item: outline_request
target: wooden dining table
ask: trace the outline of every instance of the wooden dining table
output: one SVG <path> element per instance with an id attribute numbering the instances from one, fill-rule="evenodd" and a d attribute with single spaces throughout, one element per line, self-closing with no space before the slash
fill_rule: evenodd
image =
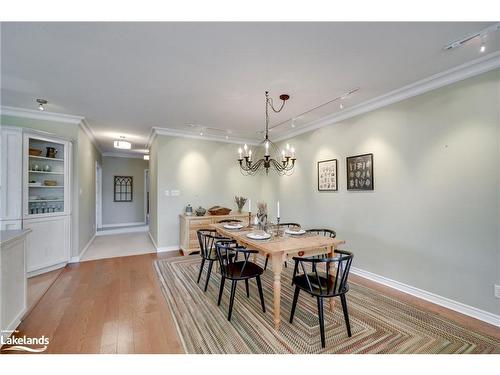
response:
<path id="1" fill-rule="evenodd" d="M 284 261 L 291 255 L 307 256 L 319 253 L 327 253 L 332 256 L 335 249 L 340 245 L 344 244 L 345 241 L 334 238 L 311 234 L 307 233 L 303 235 L 290 235 L 283 233 L 266 240 L 256 240 L 248 238 L 246 235 L 256 229 L 245 227 L 238 230 L 224 228 L 224 224 L 210 224 L 222 236 L 236 240 L 240 244 L 250 249 L 257 250 L 260 254 L 271 258 L 272 270 L 274 278 L 273 283 L 274 317 L 275 329 L 279 331 L 280 325 L 281 285 L 281 277 Z M 334 308 L 334 299 L 330 297 L 330 308 Z"/>

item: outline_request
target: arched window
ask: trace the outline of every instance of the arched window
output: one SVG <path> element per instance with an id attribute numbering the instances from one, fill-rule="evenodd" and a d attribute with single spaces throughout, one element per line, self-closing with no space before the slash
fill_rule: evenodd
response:
<path id="1" fill-rule="evenodd" d="M 114 202 L 131 202 L 133 199 L 133 176 L 114 176 Z"/>

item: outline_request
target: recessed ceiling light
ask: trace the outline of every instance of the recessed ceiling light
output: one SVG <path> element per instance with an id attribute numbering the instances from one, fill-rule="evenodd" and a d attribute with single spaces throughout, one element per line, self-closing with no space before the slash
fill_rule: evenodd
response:
<path id="1" fill-rule="evenodd" d="M 344 107 L 343 103 L 340 103 L 340 106 L 339 106 L 341 110 L 344 108 Z"/>
<path id="2" fill-rule="evenodd" d="M 45 109 L 46 108 L 42 107 L 48 103 L 48 101 L 44 99 L 36 99 L 36 101 L 39 105 L 38 106 L 38 110 L 40 111 L 44 111 Z"/>
<path id="3" fill-rule="evenodd" d="M 481 53 L 485 52 L 486 48 L 485 44 L 482 44 L 480 48 L 480 53 Z"/>

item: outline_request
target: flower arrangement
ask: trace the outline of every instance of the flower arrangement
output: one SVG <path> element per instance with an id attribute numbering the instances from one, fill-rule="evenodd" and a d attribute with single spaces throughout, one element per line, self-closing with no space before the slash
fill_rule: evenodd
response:
<path id="1" fill-rule="evenodd" d="M 238 213 L 241 213 L 244 206 L 248 199 L 242 196 L 235 196 L 235 201 L 237 205 L 238 209 Z"/>

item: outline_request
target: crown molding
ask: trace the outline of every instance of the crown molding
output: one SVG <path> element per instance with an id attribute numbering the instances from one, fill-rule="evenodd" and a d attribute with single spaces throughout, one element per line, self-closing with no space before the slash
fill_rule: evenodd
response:
<path id="1" fill-rule="evenodd" d="M 90 126 L 90 125 L 85 118 L 82 118 L 82 121 L 80 122 L 80 126 L 82 129 L 86 134 L 88 136 L 92 143 L 100 153 L 103 156 L 103 152 L 98 143 L 94 133 Z"/>
<path id="2" fill-rule="evenodd" d="M 24 118 L 42 120 L 58 122 L 74 124 L 79 125 L 84 118 L 83 116 L 79 116 L 57 113 L 53 112 L 41 111 L 16 107 L 6 106 L 1 106 L 1 114 L 16 117 L 20 117 Z"/>
<path id="3" fill-rule="evenodd" d="M 369 100 L 337 113 L 326 116 L 306 124 L 298 129 L 291 130 L 280 136 L 275 138 L 275 141 L 282 141 L 317 129 L 340 122 L 359 115 L 420 95 L 425 93 L 460 81 L 495 69 L 500 68 L 500 51 L 498 51 L 434 75 L 385 94 Z"/>
<path id="4" fill-rule="evenodd" d="M 258 145 L 260 141 L 236 137 L 231 137 L 227 140 L 225 136 L 209 135 L 205 135 L 201 136 L 197 134 L 190 132 L 178 129 L 155 127 L 153 127 L 151 132 L 148 138 L 147 148 L 149 149 L 152 143 L 157 135 L 161 135 L 177 137 L 196 139 L 200 140 L 209 141 L 214 141 L 233 144 L 239 144 Z"/>
<path id="5" fill-rule="evenodd" d="M 16 107 L 5 106 L 1 106 L 1 114 L 16 117 L 24 118 L 57 122 L 62 123 L 66 123 L 80 126 L 100 153 L 103 154 L 102 150 L 99 145 L 92 129 L 85 117 L 81 116 L 71 115 L 52 112 L 34 110 Z"/>
<path id="6" fill-rule="evenodd" d="M 143 159 L 144 154 L 134 153 L 113 152 L 105 152 L 101 154 L 104 157 L 111 157 L 128 158 L 139 159 Z"/>

